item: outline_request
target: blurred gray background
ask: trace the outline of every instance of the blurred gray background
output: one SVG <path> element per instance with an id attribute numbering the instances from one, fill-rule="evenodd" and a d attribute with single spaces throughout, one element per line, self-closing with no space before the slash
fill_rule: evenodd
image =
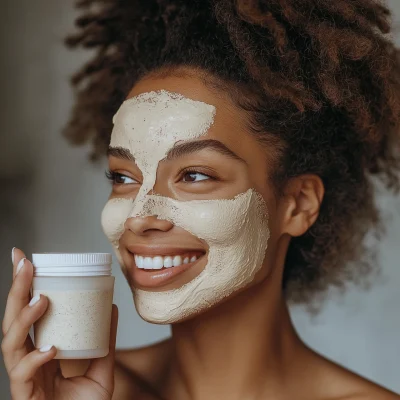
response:
<path id="1" fill-rule="evenodd" d="M 106 252 L 112 249 L 101 231 L 100 214 L 109 193 L 109 186 L 104 176 L 106 164 L 94 165 L 87 160 L 88 148 L 71 148 L 61 136 L 60 130 L 67 119 L 72 102 L 72 95 L 68 82 L 69 76 L 86 60 L 87 52 L 69 52 L 62 44 L 63 36 L 72 30 L 75 13 L 71 1 L 59 0 L 2 0 L 0 32 L 1 54 L 1 68 L 0 201 L 0 302 L 3 310 L 11 281 L 11 250 L 13 246 L 21 247 L 30 257 L 32 252 L 66 251 L 75 252 Z M 362 375 L 396 392 L 400 392 L 400 200 L 384 192 L 379 194 L 379 204 L 387 222 L 387 232 L 380 245 L 380 261 L 383 269 L 368 292 L 354 288 L 343 294 L 332 293 L 319 316 L 312 317 L 300 308 L 293 309 L 292 314 L 299 333 L 311 347 Z M 116 280 L 115 300 L 120 310 L 118 347 L 132 347 L 147 344 L 170 335 L 168 327 L 148 324 L 139 318 L 134 308 L 131 295 L 118 266 L 114 265 Z M 0 399 L 9 399 L 7 377 L 2 364 L 0 370 Z M 392 0 L 387 3 L 393 9 L 395 22 L 400 20 L 400 0 Z M 400 45 L 400 35 L 396 33 L 396 40 Z"/>

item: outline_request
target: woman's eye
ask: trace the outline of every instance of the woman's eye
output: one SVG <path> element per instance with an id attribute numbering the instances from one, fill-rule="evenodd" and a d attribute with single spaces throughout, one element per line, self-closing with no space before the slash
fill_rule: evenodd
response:
<path id="1" fill-rule="evenodd" d="M 137 181 L 127 176 L 121 174 L 117 174 L 115 178 L 115 183 L 121 184 L 125 184 L 138 183 Z"/>
<path id="2" fill-rule="evenodd" d="M 210 176 L 197 172 L 185 172 L 183 176 L 183 181 L 186 182 L 197 182 L 205 180 L 210 179 Z"/>
<path id="3" fill-rule="evenodd" d="M 107 171 L 106 174 L 107 178 L 114 184 L 135 184 L 139 182 L 136 180 L 125 175 L 115 172 L 111 171 Z"/>

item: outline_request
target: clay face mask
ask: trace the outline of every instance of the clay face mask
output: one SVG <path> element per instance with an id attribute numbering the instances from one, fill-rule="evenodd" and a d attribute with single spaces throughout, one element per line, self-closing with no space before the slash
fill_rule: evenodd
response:
<path id="1" fill-rule="evenodd" d="M 157 215 L 159 219 L 168 220 L 206 242 L 209 247 L 207 264 L 204 269 L 196 278 L 179 288 L 167 291 L 155 292 L 134 289 L 134 297 L 138 312 L 147 321 L 159 323 L 172 323 L 208 308 L 227 296 L 249 284 L 262 265 L 269 235 L 266 205 L 261 195 L 253 189 L 240 193 L 234 199 L 179 201 L 171 198 L 148 194 L 154 186 L 158 164 L 178 141 L 195 140 L 206 134 L 214 120 L 215 110 L 213 106 L 186 98 L 178 94 L 163 91 L 145 93 L 124 102 L 114 118 L 114 125 L 110 146 L 126 148 L 132 153 L 143 175 L 143 183 L 135 199 L 118 198 L 109 200 L 103 211 L 102 222 L 104 231 L 114 247 L 118 258 L 122 262 L 118 249 L 118 242 L 123 232 L 126 219 L 132 217 Z"/>

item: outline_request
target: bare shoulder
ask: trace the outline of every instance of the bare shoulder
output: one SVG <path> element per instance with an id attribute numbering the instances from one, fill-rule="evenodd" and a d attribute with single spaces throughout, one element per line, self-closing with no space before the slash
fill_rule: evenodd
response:
<path id="1" fill-rule="evenodd" d="M 130 399 L 134 396 L 141 399 L 158 399 L 154 389 L 161 378 L 165 375 L 165 371 L 168 367 L 170 356 L 170 339 L 148 346 L 134 349 L 119 350 L 116 352 L 115 371 L 115 387 L 113 399 L 123 400 Z"/>
<path id="2" fill-rule="evenodd" d="M 400 396 L 391 391 L 388 390 L 350 371 L 346 370 L 347 374 L 344 379 L 344 382 L 349 389 L 351 394 L 347 397 L 339 400 L 400 400 Z"/>
<path id="3" fill-rule="evenodd" d="M 337 400 L 400 400 L 400 396 L 379 386 L 367 384 L 364 388 L 361 388 L 353 394 L 339 399 Z"/>
<path id="4" fill-rule="evenodd" d="M 359 388 L 355 390 L 355 393 L 349 397 L 346 397 L 339 400 L 400 400 L 400 396 L 380 386 L 374 384 L 368 381 L 363 380 L 365 381 L 359 384 L 358 383 Z"/>
<path id="5" fill-rule="evenodd" d="M 327 400 L 400 400 L 400 396 L 339 365 L 322 357 L 318 359 L 319 369 L 316 375 L 319 388 L 318 392 L 322 395 L 318 397 Z"/>

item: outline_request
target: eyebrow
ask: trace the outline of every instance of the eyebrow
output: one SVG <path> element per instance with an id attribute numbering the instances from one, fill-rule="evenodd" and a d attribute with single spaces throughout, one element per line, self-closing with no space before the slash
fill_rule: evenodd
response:
<path id="1" fill-rule="evenodd" d="M 248 163 L 243 159 L 221 142 L 217 140 L 213 139 L 207 139 L 205 140 L 193 141 L 185 142 L 180 144 L 176 144 L 172 149 L 170 149 L 167 155 L 166 160 L 173 160 L 184 156 L 190 154 L 200 151 L 204 149 L 208 149 L 213 150 L 219 153 L 232 159 L 237 160 L 246 164 Z M 107 156 L 112 156 L 130 161 L 135 161 L 134 157 L 128 149 L 120 147 L 113 147 L 109 146 L 107 153 Z"/>
<path id="2" fill-rule="evenodd" d="M 133 156 L 129 150 L 125 148 L 121 147 L 113 147 L 109 146 L 107 152 L 107 156 L 111 156 L 122 159 L 135 162 L 135 160 Z"/>

